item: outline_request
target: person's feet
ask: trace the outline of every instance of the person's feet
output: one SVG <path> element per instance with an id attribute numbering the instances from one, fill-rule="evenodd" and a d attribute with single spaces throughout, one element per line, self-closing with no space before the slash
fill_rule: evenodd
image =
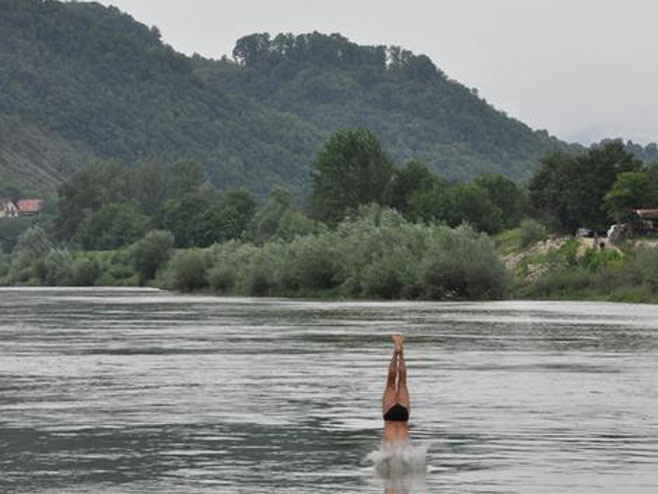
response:
<path id="1" fill-rule="evenodd" d="M 398 333 L 395 333 L 392 335 L 392 339 L 394 343 L 394 349 L 395 353 L 401 353 L 402 351 L 404 338 L 402 334 Z"/>

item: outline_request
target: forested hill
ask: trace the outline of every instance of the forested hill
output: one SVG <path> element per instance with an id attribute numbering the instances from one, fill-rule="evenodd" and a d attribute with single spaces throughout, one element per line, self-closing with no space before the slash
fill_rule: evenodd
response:
<path id="1" fill-rule="evenodd" d="M 300 191 L 307 182 L 309 166 L 323 141 L 339 127 L 366 127 L 374 131 L 397 163 L 413 157 L 423 160 L 433 170 L 447 178 L 464 179 L 489 171 L 500 172 L 518 180 L 527 177 L 540 156 L 548 151 L 567 147 L 543 131 L 535 131 L 491 107 L 473 91 L 451 80 L 426 57 L 393 47 L 359 46 L 338 35 L 251 35 L 238 40 L 233 60 L 216 61 L 181 55 L 161 42 L 158 29 L 145 27 L 117 9 L 93 3 L 62 3 L 52 0 L 0 0 L 0 117 L 32 130 L 21 134 L 50 136 L 63 149 L 84 150 L 70 161 L 75 169 L 81 156 L 112 157 L 131 163 L 157 156 L 169 161 L 179 157 L 200 158 L 217 186 L 245 185 L 261 194 L 277 182 Z M 34 173 L 0 159 L 0 179 Z M 12 143 L 11 155 L 28 160 L 18 144 Z M 57 173 L 50 172 L 50 179 L 70 170 L 60 165 Z"/>
<path id="2" fill-rule="evenodd" d="M 232 94 L 215 84 L 209 84 L 195 74 L 193 61 L 161 43 L 157 29 L 144 26 L 118 10 L 93 3 L 64 3 L 48 0 L 0 0 L 0 113 L 69 141 L 79 144 L 99 157 L 116 158 L 131 163 L 152 157 L 192 157 L 202 160 L 214 181 L 221 186 L 246 184 L 255 189 L 267 190 L 272 182 L 289 183 L 296 189 L 306 180 L 313 151 L 320 145 L 322 137 L 319 131 L 296 117 L 275 112 L 239 94 Z M 16 172 L 0 162 L 0 177 L 16 178 Z"/>
<path id="3" fill-rule="evenodd" d="M 435 171 L 448 178 L 466 179 L 486 171 L 503 173 L 513 178 L 525 178 L 541 154 L 567 146 L 543 131 L 537 131 L 495 109 L 470 89 L 449 78 L 425 55 L 416 55 L 399 47 L 358 46 L 339 34 L 327 35 L 316 33 L 297 36 L 281 34 L 273 37 L 266 33 L 249 35 L 239 40 L 232 54 L 239 65 L 225 63 L 224 73 L 216 76 L 224 87 L 230 87 L 233 92 L 241 92 L 276 110 L 290 112 L 328 133 L 344 127 L 364 127 L 374 130 L 382 140 L 386 148 L 398 162 L 413 158 L 423 160 Z"/>

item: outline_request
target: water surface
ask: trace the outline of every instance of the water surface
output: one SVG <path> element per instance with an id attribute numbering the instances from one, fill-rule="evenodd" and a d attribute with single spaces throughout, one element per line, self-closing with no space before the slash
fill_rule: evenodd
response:
<path id="1" fill-rule="evenodd" d="M 269 493 L 398 492 L 505 493 L 658 493 L 658 307 L 646 305 L 587 303 L 507 302 L 493 303 L 321 302 L 180 296 L 157 291 L 121 289 L 1 289 L 0 300 L 0 492 L 96 493 Z M 378 478 L 364 459 L 378 448 L 382 426 L 380 404 L 390 351 L 389 333 L 404 331 L 412 405 L 411 436 L 415 445 L 428 447 L 425 476 L 395 483 Z"/>

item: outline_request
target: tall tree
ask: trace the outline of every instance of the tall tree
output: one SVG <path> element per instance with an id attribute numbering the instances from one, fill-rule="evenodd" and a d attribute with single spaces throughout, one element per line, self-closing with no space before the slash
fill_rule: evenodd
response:
<path id="1" fill-rule="evenodd" d="M 503 227 L 510 228 L 517 226 L 522 220 L 526 210 L 527 200 L 523 190 L 517 186 L 515 182 L 504 176 L 499 174 L 485 174 L 474 180 L 474 184 L 486 191 L 491 201 L 501 210 L 503 219 Z"/>
<path id="2" fill-rule="evenodd" d="M 440 182 L 440 178 L 431 172 L 424 163 L 416 160 L 410 160 L 401 168 L 394 170 L 392 182 L 387 195 L 386 203 L 408 217 L 411 212 L 411 207 L 409 201 L 413 194 L 418 191 L 428 190 Z"/>
<path id="3" fill-rule="evenodd" d="M 312 186 L 309 202 L 313 216 L 328 223 L 336 222 L 345 216 L 346 212 L 362 204 L 373 203 L 384 203 L 387 189 L 390 185 L 393 173 L 393 165 L 382 149 L 380 142 L 371 131 L 363 129 L 355 130 L 339 130 L 326 144 L 315 159 L 312 175 Z"/>
<path id="4" fill-rule="evenodd" d="M 615 182 L 604 198 L 604 208 L 615 221 L 620 221 L 628 219 L 631 217 L 633 209 L 651 206 L 650 187 L 650 182 L 649 177 L 646 172 L 625 172 L 619 174 Z"/>

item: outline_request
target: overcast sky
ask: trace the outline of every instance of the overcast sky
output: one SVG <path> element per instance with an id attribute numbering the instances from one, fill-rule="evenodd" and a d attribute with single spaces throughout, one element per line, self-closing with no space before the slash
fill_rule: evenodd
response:
<path id="1" fill-rule="evenodd" d="M 588 144 L 603 137 L 621 137 L 645 144 L 658 138 L 658 0 L 407 0 L 403 2 L 371 0 L 101 0 L 103 4 L 116 6 L 149 26 L 156 25 L 162 33 L 164 41 L 180 52 L 215 58 L 230 54 L 237 38 L 255 32 L 291 32 L 297 34 L 309 32 L 340 33 L 360 44 L 400 45 L 417 53 L 427 54 L 448 76 L 470 87 L 476 87 L 484 98 L 499 109 L 537 129 L 544 129 L 563 139 Z"/>

